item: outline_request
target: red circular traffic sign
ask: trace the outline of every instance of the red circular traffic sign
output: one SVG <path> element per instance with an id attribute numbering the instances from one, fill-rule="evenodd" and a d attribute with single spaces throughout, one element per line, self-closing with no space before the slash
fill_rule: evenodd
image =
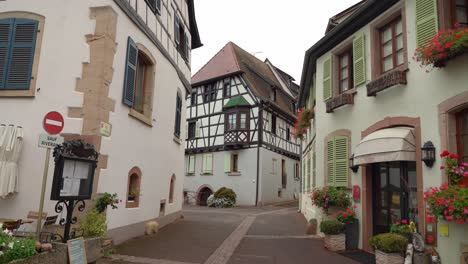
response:
<path id="1" fill-rule="evenodd" d="M 46 132 L 52 135 L 59 134 L 62 130 L 64 126 L 64 119 L 62 115 L 58 112 L 54 111 L 50 111 L 52 112 L 47 113 L 44 118 L 43 121 L 43 126 Z"/>

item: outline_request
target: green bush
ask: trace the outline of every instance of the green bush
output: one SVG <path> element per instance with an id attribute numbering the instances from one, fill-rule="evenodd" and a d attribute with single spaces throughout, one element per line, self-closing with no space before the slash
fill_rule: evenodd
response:
<path id="1" fill-rule="evenodd" d="M 336 220 L 330 220 L 328 221 L 322 221 L 320 224 L 320 231 L 328 235 L 336 235 L 344 232 L 344 224 Z"/>
<path id="2" fill-rule="evenodd" d="M 389 253 L 399 253 L 405 251 L 407 248 L 408 240 L 404 236 L 394 233 L 384 233 L 386 234 L 381 234 L 371 237 L 369 241 L 369 244 L 377 250 L 384 251 L 382 252 Z"/>
<path id="3" fill-rule="evenodd" d="M 100 237 L 104 237 L 105 234 L 107 230 L 106 217 L 103 213 L 99 213 L 96 209 L 89 211 L 85 218 L 81 220 L 80 219 L 79 225 L 83 232 L 83 237 L 87 238 Z"/>
<path id="4" fill-rule="evenodd" d="M 13 237 L 8 238 L 8 236 L 4 236 L 0 235 L 0 242 L 1 240 L 0 248 L 0 252 L 3 252 L 0 256 L 0 264 L 5 264 L 10 262 L 14 260 L 23 259 L 33 256 L 37 254 L 36 247 L 36 240 L 32 238 L 24 238 L 20 239 Z"/>
<path id="5" fill-rule="evenodd" d="M 215 198 L 226 198 L 230 200 L 234 203 L 236 202 L 237 195 L 236 194 L 233 190 L 225 187 L 222 187 L 216 191 L 214 195 Z"/>

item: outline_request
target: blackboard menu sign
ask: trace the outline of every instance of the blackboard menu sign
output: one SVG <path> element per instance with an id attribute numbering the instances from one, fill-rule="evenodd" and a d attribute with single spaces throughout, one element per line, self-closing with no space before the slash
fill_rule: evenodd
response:
<path id="1" fill-rule="evenodd" d="M 69 263 L 72 264 L 87 264 L 86 254 L 85 249 L 84 242 L 83 238 L 76 238 L 78 239 L 69 240 L 67 241 L 68 249 Z"/>

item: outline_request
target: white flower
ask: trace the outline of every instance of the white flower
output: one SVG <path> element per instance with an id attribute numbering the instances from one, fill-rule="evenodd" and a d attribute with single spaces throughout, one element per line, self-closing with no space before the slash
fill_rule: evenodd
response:
<path id="1" fill-rule="evenodd" d="M 0 223 L 0 229 L 2 229 L 3 225 L 3 223 Z M 0 250 L 0 252 L 1 252 L 1 251 Z"/>
<path id="2" fill-rule="evenodd" d="M 12 249 L 13 249 L 14 243 L 12 242 L 11 241 L 8 245 L 9 248 Z"/>
<path id="3" fill-rule="evenodd" d="M 4 254 L 3 251 L 0 251 L 0 256 L 2 256 Z"/>

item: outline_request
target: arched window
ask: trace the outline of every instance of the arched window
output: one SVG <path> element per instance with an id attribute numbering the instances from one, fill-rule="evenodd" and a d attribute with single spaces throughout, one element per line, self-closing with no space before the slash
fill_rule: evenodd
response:
<path id="1" fill-rule="evenodd" d="M 175 175 L 172 175 L 170 183 L 169 198 L 169 203 L 173 203 L 174 201 L 174 191 L 176 178 Z"/>
<path id="2" fill-rule="evenodd" d="M 137 167 L 133 167 L 129 172 L 128 176 L 127 191 L 127 195 L 126 208 L 132 208 L 139 207 L 140 188 L 141 182 L 141 174 L 142 176 L 140 169 Z"/>

